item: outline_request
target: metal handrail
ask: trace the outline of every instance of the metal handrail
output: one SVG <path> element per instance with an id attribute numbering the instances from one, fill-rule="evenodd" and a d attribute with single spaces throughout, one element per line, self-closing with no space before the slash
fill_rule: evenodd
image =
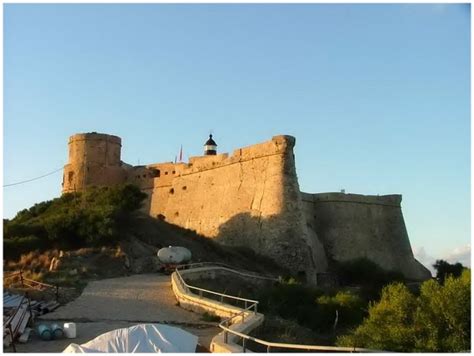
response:
<path id="1" fill-rule="evenodd" d="M 246 305 L 242 311 L 226 319 L 219 324 L 219 326 L 224 332 L 224 342 L 227 343 L 229 333 L 242 338 L 243 346 L 242 345 L 244 354 L 246 350 L 245 340 L 250 340 L 267 347 L 267 352 L 271 352 L 271 348 L 279 348 L 305 350 L 341 352 L 366 352 L 377 353 L 388 352 L 381 350 L 376 350 L 353 347 L 347 347 L 325 346 L 315 345 L 293 344 L 271 342 L 256 338 L 249 335 L 238 332 L 229 328 L 231 320 L 240 316 L 243 323 L 245 320 L 245 316 L 253 307 L 255 315 L 257 312 L 258 301 L 228 295 L 192 286 L 186 283 L 178 270 L 197 268 L 200 266 L 212 265 L 223 266 L 232 269 L 231 267 L 220 263 L 203 262 L 186 265 L 181 265 L 176 267 L 176 273 L 179 277 L 180 283 L 189 289 L 192 289 L 205 292 L 216 295 L 227 297 L 231 299 L 242 300 L 253 303 L 249 306 Z"/>
<path id="2" fill-rule="evenodd" d="M 247 340 L 253 341 L 262 345 L 267 346 L 267 352 L 269 352 L 271 348 L 301 349 L 304 350 L 334 351 L 347 352 L 364 352 L 381 353 L 387 351 L 369 349 L 354 347 L 344 347 L 330 346 L 316 345 L 294 344 L 271 342 L 250 336 L 231 329 L 228 327 L 230 320 L 246 313 L 247 310 L 245 310 L 240 313 L 233 316 L 225 320 L 219 324 L 219 327 L 225 331 L 240 337 Z"/>
<path id="3" fill-rule="evenodd" d="M 260 279 L 263 279 L 271 281 L 278 281 L 278 279 L 273 277 L 265 276 L 260 275 L 255 272 L 242 269 L 236 270 L 235 267 L 231 266 L 230 265 L 218 262 L 198 262 L 196 263 L 178 265 L 177 268 L 182 269 L 188 269 L 197 268 L 200 266 L 218 266 L 227 268 L 234 272 L 236 272 L 240 274 Z"/>
<path id="4" fill-rule="evenodd" d="M 181 265 L 176 267 L 176 273 L 179 278 L 181 284 L 187 288 L 191 290 L 196 290 L 200 292 L 204 292 L 225 298 L 232 299 L 240 301 L 244 301 L 246 303 L 250 302 L 252 305 L 250 306 L 255 306 L 255 314 L 257 311 L 257 307 L 258 301 L 234 296 L 209 290 L 202 288 L 192 286 L 186 283 L 183 278 L 179 272 L 180 270 L 185 269 L 198 268 L 196 267 L 191 267 L 192 266 L 199 265 L 201 266 L 205 264 L 207 265 L 210 263 L 194 263 L 196 264 L 185 265 Z M 190 267 L 192 268 L 182 268 L 186 266 L 186 267 Z"/>

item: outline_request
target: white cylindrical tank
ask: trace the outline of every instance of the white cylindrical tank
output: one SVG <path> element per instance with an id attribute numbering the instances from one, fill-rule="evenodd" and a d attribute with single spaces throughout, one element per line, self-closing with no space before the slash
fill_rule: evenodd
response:
<path id="1" fill-rule="evenodd" d="M 192 256 L 191 253 L 187 248 L 178 246 L 171 246 L 160 249 L 157 254 L 159 260 L 163 263 L 184 263 L 190 261 Z"/>
<path id="2" fill-rule="evenodd" d="M 68 322 L 70 323 L 64 323 L 63 328 L 66 338 L 76 338 L 76 324 L 72 322 Z"/>

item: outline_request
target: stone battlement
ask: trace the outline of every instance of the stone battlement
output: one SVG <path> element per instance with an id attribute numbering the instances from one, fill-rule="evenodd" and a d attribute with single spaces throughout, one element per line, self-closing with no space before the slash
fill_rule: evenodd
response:
<path id="1" fill-rule="evenodd" d="M 95 140 L 104 141 L 104 140 L 121 145 L 121 138 L 117 136 L 113 135 L 97 133 L 98 132 L 91 132 L 89 133 L 80 133 L 72 135 L 69 139 L 69 143 L 73 142 L 74 141 L 90 141 Z"/>
<path id="2" fill-rule="evenodd" d="M 204 170 L 213 169 L 254 159 L 256 159 L 272 155 L 284 154 L 293 149 L 295 142 L 295 138 L 287 135 L 272 136 L 272 140 L 266 142 L 245 147 L 234 150 L 231 156 L 226 153 L 210 156 L 204 156 L 190 157 L 189 162 L 183 169 L 182 174 L 192 174 Z"/>
<path id="3" fill-rule="evenodd" d="M 303 201 L 306 201 L 314 203 L 337 202 L 345 203 L 366 204 L 400 207 L 402 196 L 397 194 L 391 195 L 366 195 L 347 193 L 333 192 L 312 194 L 301 192 Z"/>

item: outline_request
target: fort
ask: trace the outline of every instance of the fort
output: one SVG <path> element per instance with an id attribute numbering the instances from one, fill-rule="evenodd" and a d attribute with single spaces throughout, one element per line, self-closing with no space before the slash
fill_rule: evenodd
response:
<path id="1" fill-rule="evenodd" d="M 73 135 L 69 139 L 69 159 L 64 168 L 62 193 L 80 191 L 89 186 L 107 186 L 126 183 L 136 184 L 148 196 L 142 209 L 151 216 L 188 229 L 226 245 L 247 247 L 274 260 L 314 284 L 334 261 L 346 261 L 363 257 L 372 260 L 386 270 L 401 271 L 409 280 L 424 280 L 431 277 L 430 272 L 414 258 L 401 209 L 401 195 L 372 196 L 340 193 L 325 193 L 313 194 L 301 192 L 299 188 L 293 151 L 296 138 L 284 135 L 275 136 L 269 141 L 235 150 L 232 154 L 217 154 L 217 146 L 212 137 L 205 143 L 205 155 L 190 158 L 188 163 L 156 163 L 140 166 L 132 166 L 121 161 L 121 139 L 116 136 L 92 132 Z"/>

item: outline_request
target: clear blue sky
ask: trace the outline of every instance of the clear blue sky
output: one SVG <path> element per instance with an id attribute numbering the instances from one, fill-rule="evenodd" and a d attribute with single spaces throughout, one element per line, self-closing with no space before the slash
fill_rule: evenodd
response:
<path id="1" fill-rule="evenodd" d="M 266 140 L 279 133 L 296 136 L 296 162 L 301 190 L 308 192 L 340 191 L 364 194 L 403 194 L 402 206 L 412 246 L 436 257 L 443 256 L 453 249 L 470 243 L 470 5 L 356 4 L 258 5 L 254 4 L 194 5 L 113 5 L 5 4 L 4 9 L 4 185 L 51 172 L 67 162 L 67 139 L 73 133 L 94 131 L 118 135 L 123 139 L 122 159 L 132 165 L 174 160 L 182 143 L 185 157 L 201 154 L 208 132 L 212 128 L 221 153 Z M 62 174 L 58 172 L 41 180 L 4 189 L 4 217 L 11 218 L 21 209 L 60 195 Z"/>

